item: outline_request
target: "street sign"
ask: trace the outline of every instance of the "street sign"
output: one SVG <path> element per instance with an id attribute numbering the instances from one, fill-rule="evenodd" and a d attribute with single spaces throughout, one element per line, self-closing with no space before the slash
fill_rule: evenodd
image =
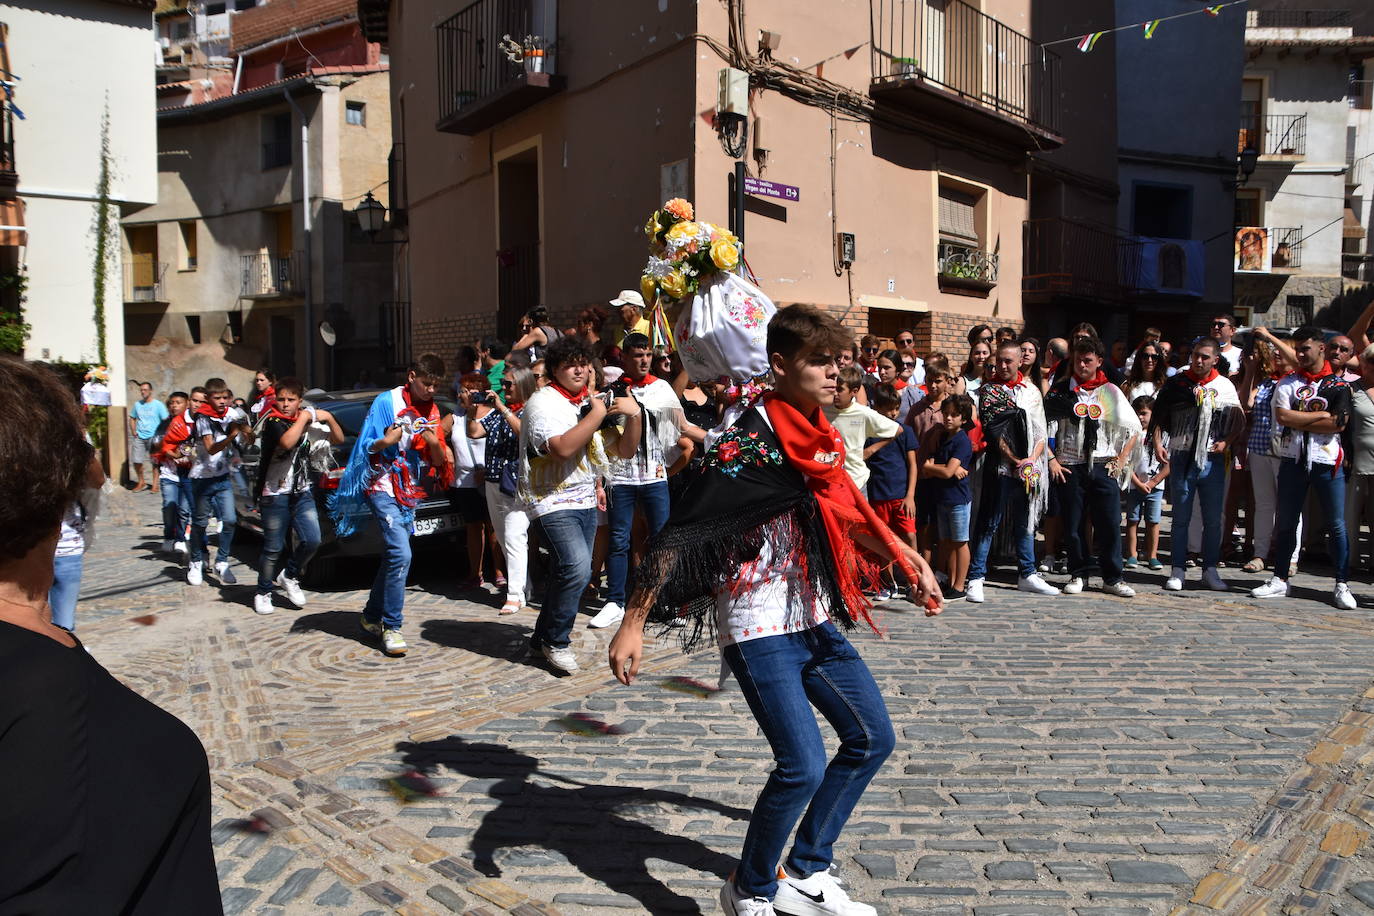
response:
<path id="1" fill-rule="evenodd" d="M 797 187 L 746 176 L 744 180 L 744 187 L 745 193 L 756 196 L 766 196 L 791 201 L 799 201 L 799 188 Z"/>

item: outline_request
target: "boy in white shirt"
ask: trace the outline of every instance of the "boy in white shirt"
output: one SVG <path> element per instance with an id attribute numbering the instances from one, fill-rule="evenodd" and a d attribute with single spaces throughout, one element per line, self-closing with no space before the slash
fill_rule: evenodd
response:
<path id="1" fill-rule="evenodd" d="M 865 459 L 898 435 L 902 428 L 896 421 L 857 401 L 857 396 L 863 385 L 863 372 L 855 366 L 840 370 L 832 404 L 823 408 L 827 420 L 842 436 L 845 447 L 845 468 L 861 492 L 865 492 L 870 473 Z M 877 440 L 865 447 L 868 440 Z"/>
<path id="2" fill-rule="evenodd" d="M 195 454 L 189 474 L 193 509 L 187 584 L 202 585 L 206 547 L 206 531 L 212 506 L 221 523 L 218 539 L 218 553 L 215 570 L 222 585 L 234 585 L 237 581 L 229 566 L 236 523 L 236 509 L 230 473 L 237 443 L 251 443 L 252 430 L 243 411 L 230 406 L 231 393 L 222 378 L 210 378 L 206 383 L 208 402 L 196 409 L 193 433 Z"/>

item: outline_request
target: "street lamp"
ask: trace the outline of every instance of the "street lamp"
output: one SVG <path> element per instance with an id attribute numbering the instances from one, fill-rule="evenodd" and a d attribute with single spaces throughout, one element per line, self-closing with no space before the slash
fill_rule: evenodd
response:
<path id="1" fill-rule="evenodd" d="M 383 228 L 386 209 L 369 190 L 363 200 L 359 203 L 354 212 L 358 219 L 360 228 L 372 238 Z"/>
<path id="2" fill-rule="evenodd" d="M 1237 159 L 1237 173 L 1235 178 L 1229 179 L 1223 179 L 1223 185 L 1231 190 L 1236 190 L 1246 185 L 1256 169 L 1259 157 L 1259 150 L 1253 146 L 1247 146 L 1239 152 Z"/>

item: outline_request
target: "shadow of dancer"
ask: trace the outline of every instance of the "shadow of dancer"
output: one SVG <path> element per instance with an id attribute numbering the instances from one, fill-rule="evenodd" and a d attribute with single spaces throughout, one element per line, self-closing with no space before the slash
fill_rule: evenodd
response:
<path id="1" fill-rule="evenodd" d="M 694 898 L 677 894 L 649 873 L 647 859 L 661 859 L 725 879 L 736 865 L 736 860 L 687 837 L 667 834 L 630 815 L 653 816 L 661 806 L 706 810 L 738 820 L 748 820 L 750 811 L 664 789 L 591 784 L 539 769 L 538 759 L 499 744 L 469 742 L 456 735 L 430 742 L 397 744 L 404 765 L 432 776 L 443 768 L 490 783 L 486 793 L 500 804 L 486 813 L 470 841 L 475 869 L 493 878 L 502 874 L 494 859 L 500 849 L 533 844 L 563 855 L 574 868 L 612 890 L 636 898 L 648 912 L 700 912 Z M 545 780 L 563 784 L 546 785 Z"/>

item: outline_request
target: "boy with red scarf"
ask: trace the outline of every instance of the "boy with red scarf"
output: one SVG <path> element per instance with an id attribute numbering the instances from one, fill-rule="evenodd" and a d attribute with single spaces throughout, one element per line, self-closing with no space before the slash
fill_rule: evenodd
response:
<path id="1" fill-rule="evenodd" d="M 1321 329 L 1305 325 L 1291 336 L 1299 367 L 1276 385 L 1272 398 L 1274 452 L 1281 460 L 1278 476 L 1278 504 L 1274 535 L 1275 575 L 1250 593 L 1257 598 L 1286 597 L 1292 556 L 1297 545 L 1297 528 L 1309 488 L 1315 490 L 1328 522 L 1331 561 L 1337 572 L 1332 603 L 1339 609 L 1352 610 L 1358 606 L 1348 584 L 1348 539 L 1344 521 L 1346 480 L 1342 467 L 1344 456 L 1340 439 L 1352 411 L 1352 389 L 1339 368 L 1335 370 L 1326 358 L 1327 349 Z"/>
<path id="2" fill-rule="evenodd" d="M 252 430 L 243 411 L 230 406 L 231 394 L 222 378 L 210 378 L 205 385 L 208 401 L 196 408 L 193 431 L 195 454 L 189 474 L 193 509 L 187 584 L 195 586 L 203 583 L 204 557 L 208 551 L 206 531 L 212 506 L 221 523 L 217 544 L 218 552 L 215 569 L 221 585 L 234 585 L 237 581 L 229 566 L 236 523 L 236 509 L 230 476 L 235 444 L 251 442 Z"/>
<path id="3" fill-rule="evenodd" d="M 679 501 L 667 526 L 651 544 L 625 617 L 608 653 L 612 673 L 628 685 L 640 671 L 645 621 L 679 629 L 689 650 L 707 633 L 717 634 L 725 657 L 775 755 L 776 765 L 755 805 L 738 868 L 720 891 L 725 913 L 758 916 L 781 912 L 870 914 L 874 908 L 851 900 L 829 871 L 834 844 L 858 800 L 895 745 L 893 732 L 879 688 L 857 652 L 837 628 L 873 622 L 860 582 L 875 579 L 879 565 L 897 560 L 913 584 L 909 599 L 932 615 L 941 611 L 938 585 L 925 562 L 880 522 L 844 468 L 844 442 L 827 421 L 821 407 L 833 401 L 838 373 L 835 357 L 849 337 L 840 323 L 811 306 L 793 305 L 779 311 L 768 324 L 767 345 L 776 386 L 709 445 L 703 472 Z M 840 750 L 828 764 L 811 706 L 818 708 L 839 734 Z M 790 855 L 778 865 L 797 818 L 802 817 Z"/>
<path id="4" fill-rule="evenodd" d="M 260 615 L 273 613 L 272 593 L 274 583 L 281 586 L 289 602 L 299 610 L 307 601 L 299 584 L 299 575 L 320 545 L 321 535 L 310 470 L 308 429 L 312 423 L 325 423 L 329 429 L 329 442 L 339 445 L 344 439 L 344 433 L 332 415 L 327 411 L 303 404 L 304 385 L 299 379 L 287 377 L 277 383 L 272 401 L 264 405 L 260 415 L 260 458 L 253 494 L 261 509 L 263 540 L 254 609 Z M 288 526 L 296 536 L 285 565 L 277 575 L 277 567 Z"/>
<path id="5" fill-rule="evenodd" d="M 425 479 L 433 479 L 435 489 L 446 490 L 454 481 L 454 464 L 450 450 L 441 437 L 441 415 L 433 399 L 436 387 L 447 379 L 443 359 L 429 352 L 410 364 L 406 383 L 376 396 L 356 440 L 340 484 L 328 503 L 338 536 L 347 537 L 355 532 L 359 520 L 370 514 L 376 521 L 385 544 L 385 553 L 360 620 L 363 631 L 381 640 L 384 652 L 390 656 L 404 656 L 408 648 L 400 631 L 403 621 L 404 591 L 411 560 L 410 538 L 413 531 L 415 506 L 426 496 Z"/>
<path id="6" fill-rule="evenodd" d="M 187 552 L 185 540 L 187 528 L 191 520 L 191 508 L 188 476 L 193 455 L 188 406 L 191 398 L 186 392 L 174 391 L 168 399 L 169 418 L 161 425 L 153 442 L 153 460 L 160 478 L 164 528 L 163 553 L 176 553 L 179 557 Z"/>

